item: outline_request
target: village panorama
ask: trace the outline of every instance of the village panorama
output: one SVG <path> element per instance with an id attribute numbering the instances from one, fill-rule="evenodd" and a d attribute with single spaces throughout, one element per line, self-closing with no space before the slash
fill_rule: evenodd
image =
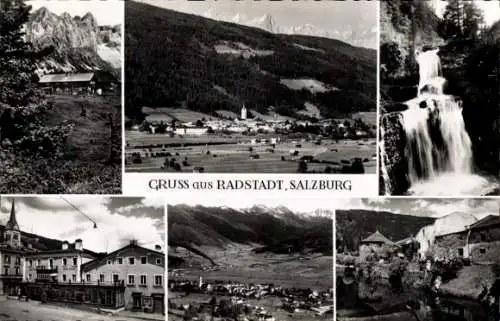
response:
<path id="1" fill-rule="evenodd" d="M 1 197 L 0 212 L 0 320 L 50 321 L 57 320 L 114 321 L 165 320 L 165 256 L 163 252 L 164 220 L 164 207 L 162 202 L 136 198 L 51 197 L 45 198 L 16 197 Z M 55 228 L 53 221 L 59 222 Z M 133 226 L 140 228 L 134 231 Z"/>
<path id="2" fill-rule="evenodd" d="M 232 9 L 223 4 L 213 3 L 209 5 L 198 3 L 178 9 L 175 2 L 143 1 L 139 2 L 129 1 L 125 4 L 127 23 L 125 39 L 126 112 L 126 172 L 290 173 L 376 173 L 376 51 L 364 47 L 353 38 L 336 40 L 341 30 L 323 31 L 316 30 L 306 35 L 299 26 L 288 26 L 291 19 L 282 13 L 278 5 L 269 5 L 268 12 L 253 20 L 249 15 L 262 11 L 260 6 L 237 5 Z M 314 4 L 312 11 L 326 10 L 333 14 L 350 10 L 349 14 L 356 15 L 354 7 L 341 9 L 343 4 Z M 303 6 L 292 4 L 288 9 L 295 15 L 304 10 Z M 365 5 L 363 12 L 373 7 L 373 26 L 376 26 L 375 6 Z M 361 14 L 353 19 L 369 24 Z M 368 32 L 365 37 L 376 39 L 376 32 Z M 234 13 L 234 19 L 227 16 L 235 10 L 241 10 L 240 14 Z M 325 28 L 341 28 L 325 23 Z M 206 7 L 206 12 L 198 11 Z"/>
<path id="3" fill-rule="evenodd" d="M 284 206 L 255 205 L 243 208 L 223 206 L 178 204 L 167 206 L 168 242 L 168 301 L 167 312 L 169 320 L 212 320 L 216 321 L 235 320 L 250 321 L 333 320 L 333 211 L 312 207 L 306 212 L 291 210 Z"/>
<path id="4" fill-rule="evenodd" d="M 416 198 L 382 199 L 351 199 L 347 201 L 337 201 L 336 218 L 336 320 L 342 321 L 395 320 L 436 321 L 490 321 L 499 320 L 500 312 L 500 202 L 496 199 L 436 199 Z"/>

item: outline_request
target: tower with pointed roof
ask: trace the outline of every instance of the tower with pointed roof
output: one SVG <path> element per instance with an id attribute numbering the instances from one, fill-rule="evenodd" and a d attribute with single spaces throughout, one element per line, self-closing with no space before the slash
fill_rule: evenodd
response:
<path id="1" fill-rule="evenodd" d="M 16 248 L 20 248 L 21 246 L 21 233 L 16 218 L 15 205 L 15 201 L 13 200 L 12 202 L 10 216 L 8 221 L 5 226 L 5 230 L 4 235 L 5 235 L 4 242 L 12 247 Z"/>

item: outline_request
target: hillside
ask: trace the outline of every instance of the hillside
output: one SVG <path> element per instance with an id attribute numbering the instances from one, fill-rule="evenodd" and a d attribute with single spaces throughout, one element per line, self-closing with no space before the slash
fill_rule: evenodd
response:
<path id="1" fill-rule="evenodd" d="M 36 49 L 53 48 L 51 54 L 42 61 L 38 66 L 40 74 L 59 72 L 71 72 L 95 70 L 103 70 L 113 73 L 117 78 L 120 74 L 121 66 L 121 26 L 99 26 L 93 15 L 88 13 L 82 17 L 77 16 L 71 17 L 67 12 L 59 16 L 43 7 L 32 12 L 29 20 L 25 27 L 26 39 L 33 44 Z"/>
<path id="2" fill-rule="evenodd" d="M 388 212 L 364 210 L 336 210 L 335 214 L 336 218 L 336 231 L 337 247 L 344 247 L 350 250 L 357 250 L 360 241 L 377 230 L 392 241 L 398 241 L 407 237 L 416 235 L 421 228 L 434 223 L 435 219 L 433 218 L 396 214 Z"/>
<path id="3" fill-rule="evenodd" d="M 327 255 L 332 255 L 332 217 L 308 216 L 295 213 L 283 207 L 275 208 L 255 207 L 245 210 L 239 210 L 223 207 L 211 207 L 180 205 L 168 207 L 167 217 L 168 227 L 168 242 L 170 247 L 181 247 L 195 254 L 203 256 L 203 253 L 197 253 L 197 248 L 206 247 L 222 249 L 235 244 L 239 244 L 252 247 L 255 253 L 269 253 L 284 254 L 302 252 L 323 253 Z"/>
<path id="4" fill-rule="evenodd" d="M 126 40 L 126 115 L 133 119 L 142 119 L 141 106 L 158 107 L 181 106 L 211 114 L 218 110 L 226 110 L 238 112 L 242 104 L 261 113 L 267 113 L 269 106 L 273 106 L 275 112 L 286 116 L 295 115 L 308 102 L 318 107 L 323 117 L 333 117 L 359 111 L 374 111 L 376 107 L 376 51 L 352 46 L 340 41 L 318 37 L 276 34 L 259 29 L 158 8 L 150 5 L 129 1 L 124 5 L 127 17 Z"/>

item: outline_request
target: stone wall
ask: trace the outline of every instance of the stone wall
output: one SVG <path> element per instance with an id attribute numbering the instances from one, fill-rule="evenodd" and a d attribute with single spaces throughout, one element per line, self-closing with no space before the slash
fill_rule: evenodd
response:
<path id="1" fill-rule="evenodd" d="M 462 233 L 451 234 L 442 236 L 436 238 L 434 244 L 430 250 L 434 259 L 440 260 L 457 258 L 467 256 L 464 248 L 466 244 L 467 232 Z"/>
<path id="2" fill-rule="evenodd" d="M 500 262 L 500 241 L 495 242 L 474 243 L 469 245 L 470 257 L 473 262 L 477 263 L 481 263 Z"/>

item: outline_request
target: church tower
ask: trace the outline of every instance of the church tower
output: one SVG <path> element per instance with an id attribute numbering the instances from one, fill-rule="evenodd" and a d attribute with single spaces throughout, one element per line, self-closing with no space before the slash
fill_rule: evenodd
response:
<path id="1" fill-rule="evenodd" d="M 21 247 L 21 234 L 18 223 L 17 224 L 15 209 L 15 201 L 13 200 L 9 219 L 5 227 L 5 231 L 4 233 L 5 237 L 4 239 L 4 243 L 9 245 L 15 248 L 17 248 Z"/>
<path id="2" fill-rule="evenodd" d="M 241 118 L 242 120 L 246 120 L 247 118 L 247 110 L 244 104 L 241 110 Z"/>

